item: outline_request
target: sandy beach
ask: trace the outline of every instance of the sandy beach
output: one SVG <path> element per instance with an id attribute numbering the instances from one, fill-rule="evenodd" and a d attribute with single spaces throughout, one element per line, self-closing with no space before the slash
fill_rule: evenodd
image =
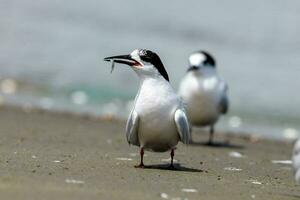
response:
<path id="1" fill-rule="evenodd" d="M 291 164 L 285 164 L 271 163 L 275 160 L 290 160 L 291 155 L 292 143 L 286 142 L 263 140 L 257 140 L 250 137 L 240 137 L 234 136 L 226 137 L 221 133 L 217 134 L 216 141 L 231 140 L 228 145 L 219 144 L 214 147 L 209 147 L 202 144 L 208 136 L 205 132 L 195 131 L 194 140 L 199 142 L 186 146 L 179 144 L 174 158 L 178 161 L 175 171 L 165 169 L 168 163 L 169 153 L 154 153 L 146 152 L 145 163 L 149 167 L 145 169 L 137 169 L 132 167 L 139 162 L 138 148 L 128 145 L 125 139 L 125 121 L 113 119 L 108 117 L 98 118 L 40 111 L 25 111 L 21 109 L 8 107 L 0 107 L 0 157 L 0 199 L 7 199 L 131 199 L 211 199 L 300 199 L 300 188 L 294 182 Z"/>

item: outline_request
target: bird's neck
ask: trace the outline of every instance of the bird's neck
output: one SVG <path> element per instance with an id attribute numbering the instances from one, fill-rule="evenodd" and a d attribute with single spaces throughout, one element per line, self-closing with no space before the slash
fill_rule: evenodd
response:
<path id="1" fill-rule="evenodd" d="M 146 77 L 148 78 L 141 79 L 140 82 L 140 86 L 138 94 L 142 93 L 146 96 L 152 95 L 154 94 L 158 95 L 157 94 L 163 95 L 164 93 L 168 94 L 174 92 L 173 89 L 168 81 L 167 81 L 162 77 L 157 78 L 157 77 L 154 78 L 150 77 Z"/>
<path id="2" fill-rule="evenodd" d="M 154 77 L 140 77 L 140 87 L 145 87 L 143 86 L 152 87 L 165 86 L 170 87 L 170 85 L 168 81 L 166 80 L 161 76 L 158 76 Z"/>
<path id="3" fill-rule="evenodd" d="M 189 73 L 194 76 L 205 77 L 215 76 L 217 74 L 215 69 L 213 68 L 201 68 L 201 69 L 194 71 L 190 71 Z"/>

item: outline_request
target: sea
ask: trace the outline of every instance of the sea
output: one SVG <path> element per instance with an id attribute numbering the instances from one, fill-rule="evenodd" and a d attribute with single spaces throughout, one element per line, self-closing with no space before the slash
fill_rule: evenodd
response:
<path id="1" fill-rule="evenodd" d="M 219 1 L 215 0 L 165 1 L 154 0 L 150 1 L 132 0 L 39 0 L 0 0 L 0 103 L 21 106 L 26 108 L 35 107 L 50 110 L 89 114 L 99 116 L 113 116 L 126 119 L 139 86 L 138 78 L 132 70 L 122 65 L 117 65 L 111 74 L 111 65 L 103 61 L 103 57 L 129 53 L 136 48 L 145 48 L 157 52 L 160 56 L 170 76 L 170 82 L 176 91 L 187 68 L 187 58 L 193 51 L 206 50 L 216 58 L 218 72 L 227 82 L 229 86 L 230 110 L 228 114 L 220 119 L 216 129 L 221 132 L 237 134 L 253 134 L 259 137 L 293 140 L 299 136 L 300 126 L 300 20 L 300 1 L 290 0 L 283 1 L 275 0 L 265 0 L 241 1 L 237 0 Z"/>

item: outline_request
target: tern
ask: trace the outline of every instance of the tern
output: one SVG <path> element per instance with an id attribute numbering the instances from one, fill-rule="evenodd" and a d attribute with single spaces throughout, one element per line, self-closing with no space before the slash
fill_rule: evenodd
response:
<path id="1" fill-rule="evenodd" d="M 227 93 L 228 87 L 226 83 L 218 75 L 216 69 L 216 65 L 215 61 L 212 56 L 208 53 L 204 51 L 198 51 L 190 55 L 189 60 L 189 67 L 187 71 L 180 84 L 178 93 L 183 99 L 186 104 L 187 108 L 187 115 L 192 126 L 199 126 L 197 127 L 210 126 L 210 134 L 208 143 L 209 145 L 213 144 L 214 125 L 222 114 L 226 114 L 228 110 L 229 104 Z"/>
<path id="2" fill-rule="evenodd" d="M 295 179 L 298 184 L 300 184 L 300 138 L 299 138 L 294 145 L 292 159 L 292 164 L 294 171 Z"/>
<path id="3" fill-rule="evenodd" d="M 127 121 L 126 130 L 127 143 L 140 147 L 140 164 L 134 167 L 144 168 L 143 158 L 144 154 L 144 150 L 156 152 L 165 152 L 171 149 L 171 163 L 170 168 L 174 168 L 173 161 L 175 148 L 179 141 L 188 144 L 190 139 L 190 131 L 188 119 L 185 112 L 185 108 L 183 102 L 170 85 L 168 75 L 161 60 L 157 54 L 149 50 L 143 49 L 138 49 L 127 55 L 115 56 L 103 58 L 106 61 L 112 61 L 112 71 L 114 67 L 114 63 L 124 64 L 130 66 L 137 74 L 140 80 L 140 87 L 135 99 L 134 105 Z"/>

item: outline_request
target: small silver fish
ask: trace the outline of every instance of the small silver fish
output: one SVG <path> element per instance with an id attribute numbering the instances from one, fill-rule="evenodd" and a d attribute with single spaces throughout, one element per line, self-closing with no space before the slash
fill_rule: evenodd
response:
<path id="1" fill-rule="evenodd" d="M 112 65 L 110 74 L 111 73 L 112 73 L 114 69 L 115 65 L 115 63 L 113 59 L 112 61 Z"/>

